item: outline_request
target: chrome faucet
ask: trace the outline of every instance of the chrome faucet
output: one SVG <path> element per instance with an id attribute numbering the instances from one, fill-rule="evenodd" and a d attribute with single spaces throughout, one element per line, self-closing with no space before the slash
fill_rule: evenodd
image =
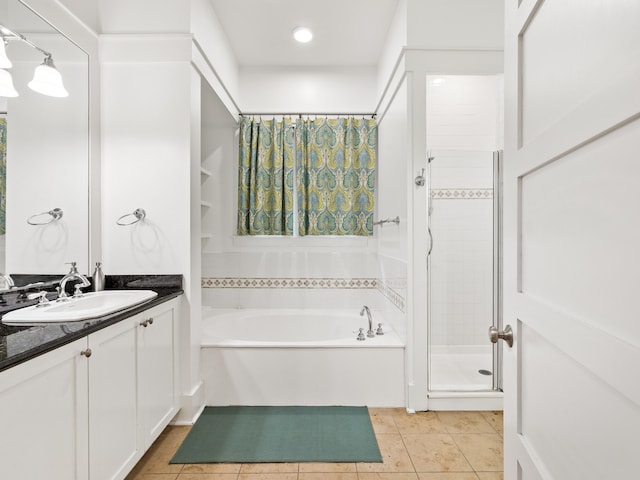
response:
<path id="1" fill-rule="evenodd" d="M 83 275 L 79 273 L 76 266 L 76 262 L 71 262 L 71 268 L 68 274 L 63 277 L 60 281 L 59 292 L 58 299 L 63 301 L 68 300 L 68 296 L 65 290 L 66 285 L 69 280 L 79 280 L 81 283 L 75 286 L 75 292 L 74 296 L 82 296 L 81 288 L 87 287 L 91 285 L 90 281 Z"/>
<path id="2" fill-rule="evenodd" d="M 368 321 L 368 326 L 367 337 L 371 338 L 375 337 L 375 334 L 372 327 L 372 316 L 369 307 L 365 305 L 361 308 L 360 316 L 364 316 L 365 311 L 367 313 Z"/>
<path id="3" fill-rule="evenodd" d="M 4 282 L 7 290 L 14 288 L 15 286 L 13 279 L 11 278 L 9 274 L 6 274 L 0 273 L 0 282 Z"/>

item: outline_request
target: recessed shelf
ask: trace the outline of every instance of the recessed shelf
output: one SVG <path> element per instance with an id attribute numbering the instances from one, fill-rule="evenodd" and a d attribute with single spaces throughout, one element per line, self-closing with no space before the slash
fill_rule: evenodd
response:
<path id="1" fill-rule="evenodd" d="M 204 200 L 201 200 L 200 205 L 201 203 L 201 207 L 206 208 L 210 208 L 214 205 L 212 203 Z"/>
<path id="2" fill-rule="evenodd" d="M 212 176 L 212 172 L 211 172 L 203 167 L 200 167 L 200 172 L 202 176 L 208 177 Z"/>
<path id="3" fill-rule="evenodd" d="M 209 239 L 213 237 L 213 233 L 201 232 L 201 239 Z"/>

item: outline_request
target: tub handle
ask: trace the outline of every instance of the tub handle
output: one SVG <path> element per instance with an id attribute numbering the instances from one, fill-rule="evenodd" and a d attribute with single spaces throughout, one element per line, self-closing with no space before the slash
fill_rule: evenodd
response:
<path id="1" fill-rule="evenodd" d="M 384 335 L 384 333 L 382 327 L 382 323 L 379 323 L 376 331 L 376 335 Z"/>
<path id="2" fill-rule="evenodd" d="M 358 341 L 364 341 L 366 338 L 364 332 L 364 328 L 359 328 L 359 332 L 357 338 Z"/>

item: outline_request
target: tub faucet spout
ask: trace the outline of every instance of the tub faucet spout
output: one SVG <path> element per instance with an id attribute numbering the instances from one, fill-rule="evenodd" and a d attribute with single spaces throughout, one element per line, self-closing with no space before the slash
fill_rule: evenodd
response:
<path id="1" fill-rule="evenodd" d="M 364 316 L 365 311 L 367 313 L 368 321 L 368 326 L 367 337 L 371 338 L 375 337 L 375 334 L 372 327 L 372 316 L 369 307 L 365 305 L 361 308 L 360 316 Z"/>

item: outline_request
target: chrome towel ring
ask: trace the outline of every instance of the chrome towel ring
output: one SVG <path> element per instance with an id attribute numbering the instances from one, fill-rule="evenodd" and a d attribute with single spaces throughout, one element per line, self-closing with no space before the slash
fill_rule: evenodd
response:
<path id="1" fill-rule="evenodd" d="M 27 220 L 27 224 L 36 226 L 41 225 L 46 225 L 62 218 L 63 216 L 63 211 L 59 208 L 54 208 L 52 210 L 32 215 Z M 49 214 L 50 218 L 44 219 L 40 221 L 33 221 L 35 218 Z"/>
<path id="2" fill-rule="evenodd" d="M 117 219 L 116 223 L 121 226 L 125 226 L 132 225 L 142 220 L 146 217 L 146 213 L 144 209 L 138 208 L 132 213 L 123 215 Z M 130 219 L 130 221 L 122 222 L 123 218 L 124 219 L 128 217 L 134 217 L 134 219 Z"/>

